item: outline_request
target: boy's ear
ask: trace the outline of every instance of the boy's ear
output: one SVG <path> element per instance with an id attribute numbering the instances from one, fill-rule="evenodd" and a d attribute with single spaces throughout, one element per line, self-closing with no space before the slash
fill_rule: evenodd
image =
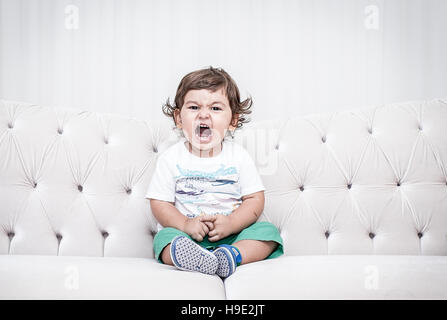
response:
<path id="1" fill-rule="evenodd" d="M 182 125 L 180 114 L 180 109 L 178 108 L 174 110 L 174 117 L 177 128 L 181 129 Z"/>
<path id="2" fill-rule="evenodd" d="M 233 131 L 234 130 L 238 127 L 237 126 L 239 118 L 239 114 L 235 114 L 232 118 L 229 128 L 229 129 Z"/>

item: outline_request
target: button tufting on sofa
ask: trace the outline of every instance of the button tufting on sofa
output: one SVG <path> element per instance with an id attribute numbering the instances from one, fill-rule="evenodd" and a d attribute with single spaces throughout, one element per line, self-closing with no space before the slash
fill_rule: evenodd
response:
<path id="1" fill-rule="evenodd" d="M 330 234 L 330 233 L 331 232 L 327 231 L 324 233 L 326 238 L 328 238 Z"/>
<path id="2" fill-rule="evenodd" d="M 109 144 L 109 142 L 108 138 L 104 138 L 104 142 L 105 144 Z"/>
<path id="3" fill-rule="evenodd" d="M 131 194 L 132 193 L 132 189 L 128 188 L 127 187 L 126 192 L 127 194 Z"/>
<path id="4" fill-rule="evenodd" d="M 422 232 L 418 232 L 417 234 L 419 238 L 422 238 L 423 234 Z"/>
<path id="5" fill-rule="evenodd" d="M 350 189 L 351 189 L 352 185 L 350 182 L 348 185 L 347 183 L 347 188 Z"/>
<path id="6" fill-rule="evenodd" d="M 275 147 L 276 150 L 279 150 L 279 144 L 276 144 Z"/>
<path id="7" fill-rule="evenodd" d="M 110 234 L 106 231 L 103 231 L 101 232 L 103 237 L 106 239 L 109 235 Z"/>
<path id="8" fill-rule="evenodd" d="M 421 124 L 418 124 L 418 128 L 421 132 L 423 128 Z"/>
<path id="9" fill-rule="evenodd" d="M 78 189 L 81 193 L 83 190 L 83 189 L 82 185 L 78 185 Z"/>
<path id="10" fill-rule="evenodd" d="M 154 153 L 157 153 L 158 151 L 157 147 L 155 146 L 154 145 L 152 149 Z"/>
<path id="11" fill-rule="evenodd" d="M 326 141 L 326 136 L 323 136 L 321 139 L 324 144 Z"/>
<path id="12" fill-rule="evenodd" d="M 372 127 L 368 128 L 368 133 L 371 134 L 372 134 L 372 128 L 370 128 Z"/>
<path id="13" fill-rule="evenodd" d="M 32 186 L 34 187 L 32 188 L 36 188 L 37 186 L 37 182 L 33 182 Z"/>
<path id="14" fill-rule="evenodd" d="M 369 236 L 372 240 L 376 235 L 374 234 L 376 233 L 371 232 L 370 231 Z"/>
<path id="15" fill-rule="evenodd" d="M 57 132 L 59 132 L 57 133 L 61 135 L 63 133 L 63 129 L 62 128 L 58 128 Z"/>
<path id="16" fill-rule="evenodd" d="M 402 185 L 401 184 L 399 180 L 396 184 L 398 186 Z"/>
<path id="17" fill-rule="evenodd" d="M 300 191 L 304 191 L 304 186 L 301 186 L 299 187 Z"/>
<path id="18" fill-rule="evenodd" d="M 13 124 L 12 123 L 8 123 L 8 128 L 11 129 L 13 128 Z"/>
<path id="19" fill-rule="evenodd" d="M 12 239 L 15 235 L 15 233 L 11 231 L 7 233 L 7 237 L 8 236 L 11 241 Z"/>
<path id="20" fill-rule="evenodd" d="M 56 233 L 56 237 L 59 243 L 62 239 L 62 235 L 60 233 Z"/>

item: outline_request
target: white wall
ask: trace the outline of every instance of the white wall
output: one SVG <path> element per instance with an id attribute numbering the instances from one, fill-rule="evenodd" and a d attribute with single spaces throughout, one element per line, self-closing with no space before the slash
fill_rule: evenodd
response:
<path id="1" fill-rule="evenodd" d="M 169 97 L 173 100 L 178 83 L 185 73 L 211 65 L 223 67 L 237 81 L 244 99 L 249 93 L 254 99 L 253 120 L 259 120 L 403 101 L 447 97 L 447 0 L 320 0 L 316 1 L 272 0 L 153 0 L 0 0 L 0 98 L 24 101 L 45 105 L 74 107 L 147 119 L 162 119 L 161 105 Z"/>

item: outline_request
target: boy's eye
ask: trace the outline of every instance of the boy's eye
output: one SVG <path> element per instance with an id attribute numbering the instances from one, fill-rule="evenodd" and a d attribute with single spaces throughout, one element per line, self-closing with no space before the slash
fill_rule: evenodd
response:
<path id="1" fill-rule="evenodd" d="M 218 106 L 214 106 L 210 108 L 214 111 L 218 111 L 223 109 L 222 108 Z M 188 109 L 194 110 L 198 110 L 199 108 L 200 107 L 196 106 L 192 105 L 194 106 L 189 106 Z"/>

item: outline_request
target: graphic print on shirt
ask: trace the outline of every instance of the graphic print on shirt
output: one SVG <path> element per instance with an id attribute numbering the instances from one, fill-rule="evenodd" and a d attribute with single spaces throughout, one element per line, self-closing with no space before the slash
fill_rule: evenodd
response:
<path id="1" fill-rule="evenodd" d="M 228 215 L 239 206 L 242 201 L 240 195 L 239 175 L 237 169 L 233 166 L 226 167 L 222 163 L 217 170 L 209 172 L 200 170 L 192 170 L 183 168 L 177 163 L 179 175 L 174 177 L 176 181 L 176 203 L 181 211 L 189 217 L 193 217 L 204 214 L 214 215 L 215 214 L 223 214 Z"/>

